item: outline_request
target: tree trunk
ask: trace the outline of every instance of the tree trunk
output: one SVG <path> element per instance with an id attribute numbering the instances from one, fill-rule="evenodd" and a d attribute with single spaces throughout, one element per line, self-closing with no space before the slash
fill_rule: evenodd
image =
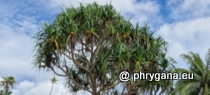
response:
<path id="1" fill-rule="evenodd" d="M 92 95 L 99 95 L 97 93 L 97 89 L 95 76 L 96 75 L 92 74 Z"/>
<path id="2" fill-rule="evenodd" d="M 93 89 L 92 94 L 93 95 L 97 95 L 97 93 L 95 85 L 93 85 L 92 91 Z"/>
<path id="3" fill-rule="evenodd" d="M 53 82 L 52 84 L 49 95 L 51 95 L 53 88 Z"/>
<path id="4" fill-rule="evenodd" d="M 9 91 L 9 85 L 7 83 L 5 86 L 5 92 L 8 93 Z"/>
<path id="5" fill-rule="evenodd" d="M 157 95 L 157 91 L 159 90 L 156 90 L 154 94 L 155 95 Z"/>
<path id="6" fill-rule="evenodd" d="M 153 95 L 152 90 L 153 92 L 153 88 L 151 91 L 150 89 L 150 95 Z"/>
<path id="7" fill-rule="evenodd" d="M 209 71 L 210 69 L 210 49 L 208 49 L 208 52 L 206 57 L 207 59 L 207 67 Z"/>

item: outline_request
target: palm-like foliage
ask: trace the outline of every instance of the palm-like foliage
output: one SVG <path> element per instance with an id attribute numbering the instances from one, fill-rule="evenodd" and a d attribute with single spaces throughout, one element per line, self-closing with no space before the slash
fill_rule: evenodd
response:
<path id="1" fill-rule="evenodd" d="M 36 37 L 37 41 L 36 47 L 37 53 L 36 58 L 35 65 L 41 68 L 49 68 L 57 75 L 66 77 L 66 84 L 72 91 L 76 92 L 81 89 L 88 91 L 94 95 L 100 94 L 104 91 L 114 87 L 117 83 L 116 80 L 118 80 L 117 73 L 117 69 L 114 63 L 114 58 L 112 58 L 112 42 L 116 42 L 116 36 L 122 37 L 122 34 L 116 32 L 126 31 L 118 27 L 124 24 L 132 26 L 130 23 L 117 14 L 111 5 L 100 6 L 95 3 L 85 6 L 82 5 L 78 8 L 68 8 L 56 17 L 56 19 L 51 25 L 45 24 L 44 30 L 39 32 Z M 64 73 L 58 73 L 55 68 L 57 68 Z"/>
<path id="2" fill-rule="evenodd" d="M 176 89 L 180 94 L 181 95 L 209 95 L 210 78 L 209 74 L 210 74 L 209 70 L 208 69 L 207 64 L 203 62 L 199 55 L 196 53 L 190 52 L 189 55 L 183 54 L 180 56 L 183 58 L 187 61 L 190 66 L 189 70 L 184 69 L 180 68 L 175 71 L 177 71 L 181 73 L 193 73 L 194 75 L 194 79 L 192 80 L 179 80 L 176 85 Z M 207 63 L 209 62 L 210 58 L 208 57 L 210 52 L 210 51 L 208 51 L 206 59 Z"/>
<path id="3" fill-rule="evenodd" d="M 52 93 L 54 84 L 58 81 L 55 77 L 54 75 L 54 77 L 50 79 L 52 84 L 50 91 L 50 94 L 49 95 L 53 94 Z"/>
<path id="4" fill-rule="evenodd" d="M 10 76 L 6 77 L 3 77 L 3 81 L 0 81 L 0 87 L 3 87 L 6 94 L 7 92 L 8 94 L 12 92 L 9 92 L 9 87 L 13 87 L 15 82 L 15 81 L 14 77 Z"/>
<path id="5" fill-rule="evenodd" d="M 10 92 L 4 92 L 6 91 L 2 90 L 0 91 L 0 95 L 11 95 L 13 93 L 9 91 Z"/>
<path id="6" fill-rule="evenodd" d="M 48 68 L 52 70 L 56 75 L 66 77 L 66 84 L 72 91 L 76 92 L 79 90 L 84 90 L 88 91 L 94 95 L 97 95 L 114 88 L 119 83 L 118 76 L 119 72 L 123 70 L 127 70 L 131 73 L 138 71 L 149 72 L 167 72 L 170 65 L 170 61 L 165 58 L 166 48 L 166 42 L 160 37 L 154 38 L 152 33 L 147 26 L 140 28 L 138 24 L 134 27 L 129 20 L 126 20 L 116 12 L 112 6 L 108 5 L 100 6 L 95 3 L 85 6 L 81 5 L 79 8 L 68 8 L 64 11 L 58 15 L 53 23 L 49 25 L 45 23 L 44 29 L 38 33 L 36 37 L 37 41 L 35 48 L 37 51 L 35 65 L 41 68 Z M 141 91 L 145 92 L 147 88 L 144 83 L 151 85 L 150 82 L 139 81 L 125 85 L 125 89 L 127 89 L 127 93 L 133 92 L 137 93 L 140 88 L 144 89 Z M 152 85 L 159 85 L 164 93 L 169 86 L 164 85 L 159 83 L 152 83 Z M 58 69 L 62 71 L 62 73 L 58 73 Z M 150 67 L 151 69 L 147 69 Z M 154 91 L 152 87 L 152 91 Z"/>
<path id="7" fill-rule="evenodd" d="M 167 45 L 166 41 L 164 41 L 164 39 L 160 37 L 154 38 L 153 35 L 154 32 L 150 32 L 148 27 L 147 26 L 140 28 L 138 28 L 138 24 L 135 29 L 129 36 L 137 37 L 127 40 L 131 42 L 128 42 L 124 40 L 118 42 L 116 49 L 116 55 L 118 59 L 119 67 L 118 69 L 123 68 L 123 70 L 127 70 L 131 73 L 140 71 L 144 73 L 158 73 L 156 72 L 163 73 L 168 73 L 171 68 L 169 67 L 173 67 L 174 60 L 171 58 L 166 59 Z M 133 80 L 131 78 L 130 82 L 125 83 L 123 93 L 129 93 L 127 94 L 137 93 L 135 94 L 142 93 L 148 93 L 152 94 L 153 92 L 157 92 L 155 93 L 156 95 L 158 91 L 162 93 L 169 93 L 172 89 L 172 85 L 173 85 L 171 80 L 160 80 L 159 82 L 146 80 L 142 80 L 135 82 L 131 81 Z M 142 31 L 140 32 L 137 31 Z M 115 52 L 115 47 L 114 50 Z"/>

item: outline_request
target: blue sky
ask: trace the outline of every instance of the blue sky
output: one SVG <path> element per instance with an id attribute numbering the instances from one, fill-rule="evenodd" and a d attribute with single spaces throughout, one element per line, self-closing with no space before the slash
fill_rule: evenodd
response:
<path id="1" fill-rule="evenodd" d="M 168 56 L 172 57 L 178 62 L 177 66 L 187 68 L 187 66 L 184 61 L 180 58 L 180 54 L 187 53 L 190 51 L 192 51 L 200 54 L 203 60 L 207 51 L 210 46 L 210 28 L 209 24 L 210 20 L 210 1 L 208 0 L 196 1 L 198 0 L 129 0 L 111 0 L 106 0 L 49 0 L 1 0 L 0 3 L 0 71 L 0 76 L 7 76 L 11 75 L 15 77 L 17 81 L 16 85 L 12 90 L 14 95 L 46 95 L 49 93 L 51 84 L 49 79 L 53 76 L 51 72 L 39 71 L 33 67 L 32 63 L 33 59 L 33 47 L 36 42 L 32 38 L 37 32 L 42 29 L 43 21 L 52 22 L 57 14 L 61 11 L 61 8 L 69 7 L 71 5 L 78 7 L 80 2 L 86 4 L 91 3 L 95 1 L 102 5 L 111 2 L 115 9 L 119 12 L 126 18 L 131 18 L 131 21 L 134 25 L 137 21 L 142 26 L 147 23 L 151 28 L 152 31 L 156 31 L 155 35 L 159 35 L 163 37 L 169 44 L 168 51 Z M 64 79 L 57 77 L 59 80 L 54 89 L 53 95 L 64 95 L 68 92 L 63 85 Z M 79 92 L 78 95 L 84 92 Z M 44 89 L 43 86 L 47 86 Z"/>

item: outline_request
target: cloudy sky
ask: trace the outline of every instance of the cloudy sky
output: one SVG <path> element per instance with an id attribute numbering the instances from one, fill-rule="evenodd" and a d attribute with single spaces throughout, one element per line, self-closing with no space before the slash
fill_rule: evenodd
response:
<path id="1" fill-rule="evenodd" d="M 31 64 L 33 60 L 33 47 L 35 43 L 34 39 L 32 38 L 38 31 L 42 29 L 43 21 L 52 22 L 55 17 L 61 10 L 61 8 L 69 7 L 71 5 L 78 7 L 80 2 L 86 4 L 91 3 L 95 1 L 102 5 L 111 2 L 115 9 L 123 15 L 127 19 L 131 18 L 131 22 L 134 24 L 139 22 L 141 26 L 148 23 L 152 31 L 156 31 L 155 35 L 159 35 L 163 37 L 169 43 L 168 52 L 168 56 L 172 57 L 178 62 L 177 66 L 187 68 L 187 66 L 184 61 L 180 58 L 180 54 L 187 53 L 190 51 L 192 51 L 200 54 L 203 60 L 207 51 L 210 46 L 210 0 L 199 0 L 201 1 L 193 0 L 139 0 L 141 1 L 133 0 L 92 0 L 0 0 L 0 76 L 14 76 L 17 82 L 15 86 L 12 90 L 13 94 L 11 95 L 45 95 L 49 94 L 51 84 L 50 80 L 53 76 L 51 72 L 39 71 Z M 53 91 L 53 95 L 64 95 L 68 93 L 64 86 L 63 79 L 57 77 L 59 81 L 57 83 Z M 79 94 L 84 93 L 79 91 L 78 95 Z"/>

